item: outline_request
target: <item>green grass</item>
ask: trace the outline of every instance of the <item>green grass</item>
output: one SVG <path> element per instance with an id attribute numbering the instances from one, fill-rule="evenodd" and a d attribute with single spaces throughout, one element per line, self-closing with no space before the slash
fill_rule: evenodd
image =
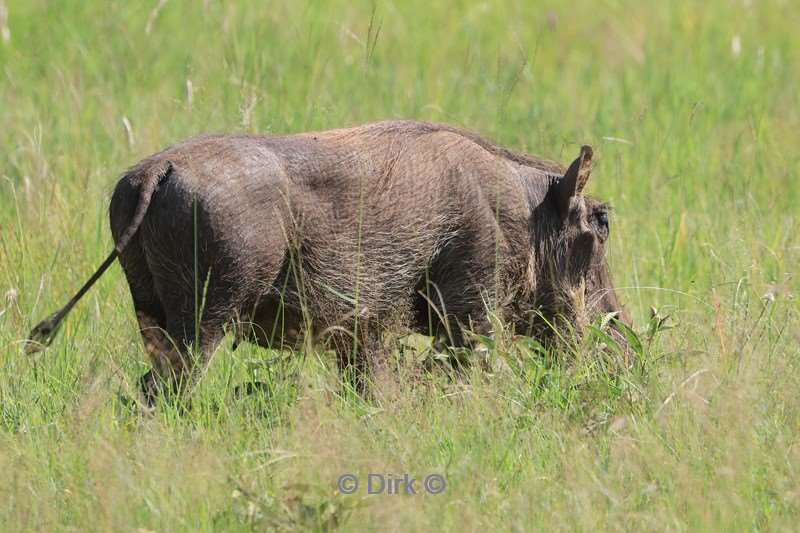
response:
<path id="1" fill-rule="evenodd" d="M 797 301 L 800 224 L 800 4 L 788 0 L 642 2 L 621 0 L 557 2 L 236 2 L 133 2 L 0 0 L 9 15 L 0 22 L 0 91 L 0 526 L 1 530 L 227 530 L 315 528 L 375 529 L 507 529 L 790 530 L 800 519 L 800 308 Z M 112 248 L 106 212 L 116 176 L 139 159 L 171 143 L 202 132 L 289 132 L 336 127 L 395 116 L 461 124 L 513 147 L 566 162 L 587 142 L 600 156 L 589 189 L 615 206 L 609 255 L 619 294 L 633 315 L 643 344 L 639 363 L 629 372 L 614 372 L 586 343 L 574 357 L 555 359 L 501 334 L 489 354 L 495 370 L 451 383 L 442 372 L 422 373 L 406 363 L 382 403 L 343 397 L 329 355 L 272 353 L 245 346 L 233 352 L 227 340 L 193 395 L 189 413 L 165 401 L 152 417 L 142 416 L 120 401 L 147 367 L 123 274 L 115 265 L 77 308 L 51 349 L 35 359 L 23 356 L 19 344 L 33 324 L 66 301 Z M 343 495 L 335 490 L 338 475 L 373 473 L 445 474 L 447 491 L 437 496 Z M 254 379 L 269 382 L 271 393 L 236 399 L 233 387 Z M 672 329 L 648 336 L 649 306 L 671 316 Z"/>

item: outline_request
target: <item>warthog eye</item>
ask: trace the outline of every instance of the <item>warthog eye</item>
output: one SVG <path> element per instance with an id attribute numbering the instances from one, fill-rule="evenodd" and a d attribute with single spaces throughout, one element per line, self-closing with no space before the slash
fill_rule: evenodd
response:
<path id="1" fill-rule="evenodd" d="M 603 239 L 607 238 L 609 233 L 609 224 L 608 211 L 602 210 L 595 213 L 594 222 L 598 231 Z"/>

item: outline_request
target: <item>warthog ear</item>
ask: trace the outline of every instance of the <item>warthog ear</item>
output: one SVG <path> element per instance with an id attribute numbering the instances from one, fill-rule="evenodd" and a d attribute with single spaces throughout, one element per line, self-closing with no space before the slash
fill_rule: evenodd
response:
<path id="1" fill-rule="evenodd" d="M 565 173 L 555 184 L 555 196 L 559 212 L 563 219 L 566 217 L 569 211 L 570 200 L 573 196 L 580 195 L 588 180 L 591 170 L 591 162 L 593 154 L 592 148 L 587 145 L 583 145 L 579 157 L 574 160 Z"/>

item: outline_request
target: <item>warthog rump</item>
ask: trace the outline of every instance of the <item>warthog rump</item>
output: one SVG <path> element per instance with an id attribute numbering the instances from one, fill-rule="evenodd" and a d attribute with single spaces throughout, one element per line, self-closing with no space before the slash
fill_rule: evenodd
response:
<path id="1" fill-rule="evenodd" d="M 544 337 L 551 323 L 567 322 L 577 330 L 599 313 L 622 313 L 609 278 L 603 249 L 609 232 L 606 206 L 583 195 L 593 154 L 586 146 L 566 171 L 559 165 L 499 147 L 477 135 L 448 126 L 408 121 L 389 121 L 347 129 L 283 136 L 203 136 L 183 142 L 143 160 L 120 178 L 110 202 L 110 222 L 116 248 L 68 305 L 34 328 L 28 346 L 31 352 L 48 345 L 68 311 L 117 257 L 126 275 L 144 344 L 155 368 L 142 381 L 151 400 L 157 375 L 178 385 L 192 371 L 190 352 L 207 360 L 224 336 L 224 327 L 235 323 L 238 339 L 273 347 L 295 346 L 305 334 L 332 340 L 341 366 L 361 381 L 370 368 L 372 350 L 388 323 L 431 334 L 445 334 L 453 345 L 467 345 L 464 328 L 486 333 L 489 311 L 497 313 L 521 332 Z"/>

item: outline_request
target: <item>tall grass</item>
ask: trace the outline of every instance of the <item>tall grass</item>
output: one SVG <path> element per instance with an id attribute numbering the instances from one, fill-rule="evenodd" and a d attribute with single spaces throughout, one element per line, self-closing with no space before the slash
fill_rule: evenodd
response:
<path id="1" fill-rule="evenodd" d="M 5 530 L 172 530 L 333 528 L 684 529 L 791 529 L 800 516 L 800 365 L 798 304 L 800 127 L 800 5 L 789 1 L 635 2 L 631 1 L 391 2 L 61 2 L 1 0 L 0 5 L 0 440 L 0 523 Z M 68 298 L 112 247 L 105 209 L 116 178 L 127 166 L 175 141 L 203 132 L 288 132 L 335 127 L 395 116 L 463 124 L 510 146 L 566 162 L 586 142 L 600 156 L 589 188 L 615 206 L 609 256 L 619 294 L 633 315 L 641 345 L 637 366 L 620 374 L 593 351 L 591 338 L 567 362 L 541 353 L 536 346 L 500 333 L 486 346 L 493 370 L 452 381 L 443 372 L 416 375 L 423 348 L 406 350 L 394 383 L 376 403 L 341 395 L 337 372 L 325 353 L 288 354 L 225 343 L 194 393 L 191 411 L 164 401 L 153 417 L 143 417 L 119 398 L 131 395 L 146 365 L 123 275 L 113 267 L 75 311 L 52 347 L 38 358 L 25 358 L 19 344 L 34 323 Z M 437 496 L 343 495 L 335 489 L 338 475 L 372 473 L 445 474 L 448 489 Z M 270 393 L 238 397 L 235 387 L 251 381 L 266 382 Z M 666 315 L 670 330 L 654 327 Z"/>

